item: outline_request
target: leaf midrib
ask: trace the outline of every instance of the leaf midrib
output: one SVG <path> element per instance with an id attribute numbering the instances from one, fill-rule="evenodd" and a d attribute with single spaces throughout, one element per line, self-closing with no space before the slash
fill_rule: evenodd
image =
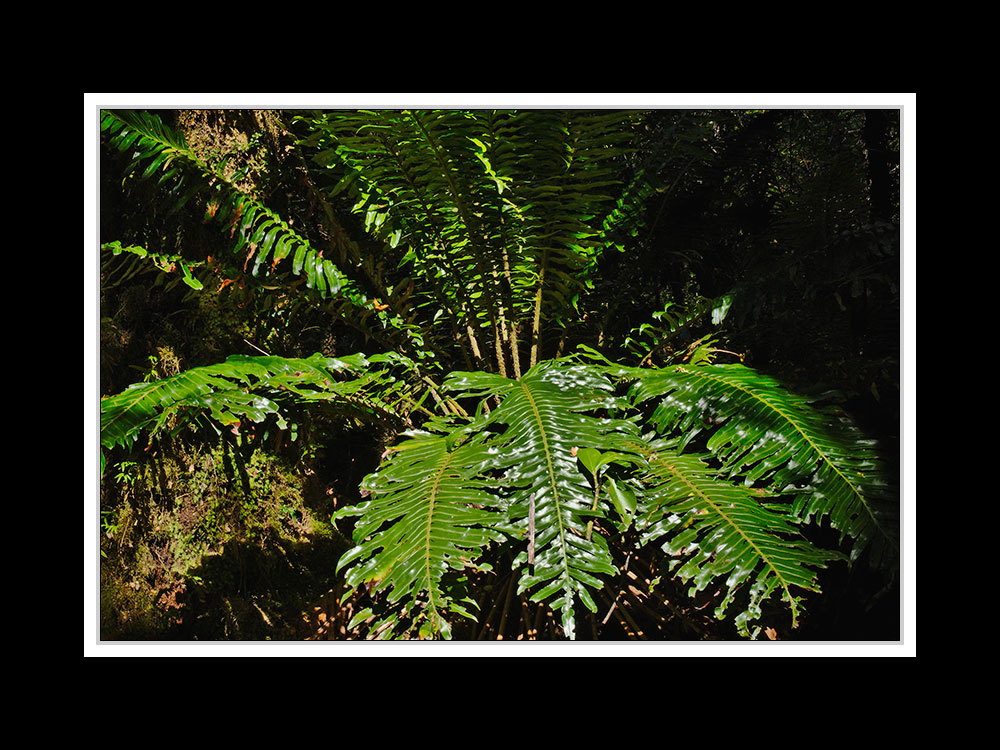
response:
<path id="1" fill-rule="evenodd" d="M 527 384 L 522 380 L 517 382 L 525 396 L 533 413 L 541 439 L 550 484 L 553 494 L 553 500 L 555 504 L 559 543 L 562 559 L 563 571 L 567 581 L 572 577 L 569 568 L 569 554 L 567 550 L 560 498 L 553 462 L 552 452 L 542 416 L 534 397 Z"/>
<path id="2" fill-rule="evenodd" d="M 795 598 L 791 595 L 790 584 L 771 560 L 743 529 L 741 525 L 732 518 L 716 503 L 686 476 L 682 471 L 666 460 L 659 454 L 648 457 L 650 460 L 664 466 L 694 494 L 701 498 L 732 528 L 746 541 L 778 579 L 785 594 L 785 598 L 791 608 L 793 616 L 793 622 L 797 617 L 798 612 L 795 604 Z"/>
<path id="3" fill-rule="evenodd" d="M 433 522 L 438 493 L 446 472 L 450 465 L 455 454 L 445 450 L 436 472 L 430 484 L 428 495 L 428 505 L 427 518 L 425 526 L 424 561 L 425 578 L 431 612 L 436 622 L 441 620 L 435 595 L 436 588 L 432 579 L 432 568 L 430 552 Z"/>
<path id="4" fill-rule="evenodd" d="M 830 459 L 829 455 L 816 444 L 793 417 L 771 401 L 733 381 L 725 378 L 707 373 L 700 373 L 684 367 L 678 367 L 677 371 L 690 375 L 726 385 L 735 388 L 749 397 L 761 403 L 779 415 L 798 432 L 815 453 L 821 457 L 833 470 L 836 474 L 850 489 L 861 505 L 872 522 L 885 538 L 891 541 L 891 537 L 883 528 L 878 517 L 874 512 L 864 495 L 859 491 L 857 487 L 840 469 L 835 462 Z"/>

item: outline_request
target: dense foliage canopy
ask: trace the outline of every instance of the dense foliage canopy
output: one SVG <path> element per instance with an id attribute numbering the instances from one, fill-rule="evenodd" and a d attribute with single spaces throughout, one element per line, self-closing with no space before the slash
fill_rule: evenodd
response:
<path id="1" fill-rule="evenodd" d="M 899 113 L 895 110 L 109 110 L 100 112 L 102 638 L 572 639 L 697 638 L 898 637 L 899 213 Z M 889 611 L 889 627 L 823 629 L 823 616 L 875 608 Z"/>

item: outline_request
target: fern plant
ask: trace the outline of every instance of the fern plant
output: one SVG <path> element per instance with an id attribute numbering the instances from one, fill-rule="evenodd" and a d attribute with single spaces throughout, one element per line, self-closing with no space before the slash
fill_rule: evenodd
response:
<path id="1" fill-rule="evenodd" d="M 452 638 L 457 624 L 482 617 L 476 598 L 479 576 L 502 565 L 516 577 L 516 593 L 552 610 L 566 639 L 577 637 L 581 610 L 599 614 L 609 582 L 621 573 L 622 544 L 663 551 L 671 575 L 697 593 L 718 586 L 717 616 L 731 616 L 743 636 L 756 636 L 765 601 L 782 604 L 794 628 L 823 568 L 840 559 L 891 568 L 898 552 L 893 497 L 874 445 L 843 418 L 785 390 L 778 381 L 740 364 L 722 364 L 710 338 L 699 341 L 661 367 L 622 366 L 597 350 L 572 344 L 586 327 L 580 301 L 597 276 L 604 253 L 627 251 L 628 225 L 642 214 L 622 207 L 650 194 L 640 168 L 630 186 L 622 183 L 631 134 L 642 113 L 594 111 L 465 112 L 451 111 L 308 112 L 294 117 L 304 178 L 316 187 L 326 225 L 337 227 L 332 260 L 314 247 L 314 240 L 213 172 L 151 113 L 105 113 L 101 123 L 112 147 L 134 154 L 129 171 L 187 187 L 180 200 L 202 193 L 240 258 L 253 259 L 251 275 L 275 284 L 289 259 L 293 278 L 305 275 L 310 298 L 340 300 L 330 312 L 370 328 L 383 353 L 339 358 L 234 357 L 157 382 L 137 385 L 102 402 L 102 447 L 128 446 L 140 435 L 211 423 L 219 430 L 249 421 L 287 427 L 284 411 L 292 405 L 332 404 L 397 427 L 399 440 L 362 484 L 364 502 L 339 509 L 333 518 L 355 542 L 338 563 L 353 596 L 367 600 L 350 625 L 361 638 Z M 828 523 L 846 541 L 842 548 L 827 549 L 810 542 L 809 528 Z M 336 213 L 351 208 L 366 238 L 351 240 Z M 702 299 L 694 311 L 707 314 L 712 306 Z"/>

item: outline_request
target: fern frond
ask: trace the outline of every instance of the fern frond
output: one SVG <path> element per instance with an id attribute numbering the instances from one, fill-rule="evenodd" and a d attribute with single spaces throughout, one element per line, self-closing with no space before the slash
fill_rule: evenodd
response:
<path id="1" fill-rule="evenodd" d="M 174 421 L 173 430 L 206 418 L 217 427 L 238 428 L 241 422 L 261 423 L 273 414 L 282 430 L 287 426 L 281 408 L 284 403 L 339 403 L 361 416 L 402 421 L 406 414 L 383 400 L 397 391 L 391 375 L 372 367 L 367 359 L 358 356 L 335 359 L 315 355 L 309 358 L 253 357 L 234 355 L 222 363 L 188 370 L 161 380 L 133 385 L 121 393 L 101 400 L 101 444 L 104 448 L 132 445 L 142 432 L 157 433 Z M 343 373 L 354 375 L 344 380 Z"/>
<path id="2" fill-rule="evenodd" d="M 123 152 L 132 152 L 132 159 L 128 172 L 136 171 L 145 163 L 140 179 L 147 179 L 160 172 L 160 183 L 177 176 L 174 192 L 187 185 L 177 204 L 182 204 L 199 192 L 210 192 L 217 205 L 216 218 L 224 223 L 236 240 L 234 251 L 247 263 L 254 258 L 253 275 L 273 274 L 286 258 L 290 260 L 292 275 L 305 278 L 308 288 L 316 291 L 321 297 L 336 300 L 341 308 L 336 311 L 364 327 L 368 318 L 377 318 L 378 329 L 402 332 L 414 352 L 423 350 L 419 331 L 383 307 L 312 244 L 269 208 L 243 192 L 224 175 L 199 158 L 186 144 L 182 135 L 174 132 L 152 113 L 137 111 L 103 111 L 101 121 L 102 131 L 109 133 L 111 146 Z M 193 184 L 185 183 L 185 178 L 193 178 Z"/>
<path id="3" fill-rule="evenodd" d="M 494 451 L 485 446 L 482 434 L 456 445 L 459 435 L 418 432 L 395 448 L 386 464 L 365 479 L 361 488 L 372 496 L 367 502 L 337 511 L 332 518 L 359 516 L 353 535 L 357 544 L 338 561 L 338 571 L 361 560 L 347 572 L 346 581 L 352 588 L 384 589 L 390 610 L 371 630 L 384 636 L 403 636 L 416 630 L 422 638 L 437 636 L 451 638 L 451 616 L 456 615 L 475 620 L 472 600 L 465 597 L 461 587 L 447 580 L 448 571 L 462 571 L 467 568 L 486 569 L 490 566 L 474 564 L 489 544 L 504 539 L 496 529 L 502 519 L 493 490 L 496 482 L 483 478 L 494 461 Z M 394 605 L 406 605 L 405 618 Z"/>
<path id="4" fill-rule="evenodd" d="M 522 221 L 516 229 L 531 265 L 532 342 L 531 363 L 536 363 L 543 355 L 543 332 L 546 327 L 564 325 L 566 315 L 583 289 L 582 277 L 588 268 L 593 268 L 603 251 L 603 217 L 613 206 L 613 195 L 619 186 L 611 165 L 625 153 L 619 140 L 625 136 L 621 125 L 629 120 L 633 113 L 593 111 L 532 111 L 522 130 L 520 161 L 512 176 L 515 188 L 510 199 L 518 208 Z"/>
<path id="5" fill-rule="evenodd" d="M 140 178 L 147 179 L 162 170 L 159 181 L 164 183 L 182 170 L 185 162 L 207 173 L 210 169 L 188 146 L 182 134 L 172 131 L 155 114 L 139 111 L 101 111 L 101 131 L 110 134 L 112 145 L 121 152 L 132 151 L 131 160 L 127 172 L 131 172 L 147 162 Z"/>
<path id="6" fill-rule="evenodd" d="M 101 244 L 101 278 L 102 288 L 109 289 L 131 280 L 143 273 L 154 272 L 161 274 L 171 274 L 179 269 L 180 275 L 167 284 L 168 289 L 181 281 L 194 290 L 202 290 L 203 284 L 192 271 L 202 263 L 189 263 L 176 254 L 167 255 L 148 252 L 146 248 L 135 245 L 124 246 L 118 240 Z"/>
<path id="7" fill-rule="evenodd" d="M 786 390 L 775 380 L 738 364 L 694 366 L 674 366 L 642 375 L 631 391 L 636 405 L 654 398 L 659 400 L 651 419 L 662 434 L 681 433 L 686 444 L 702 431 L 708 434 L 706 446 L 722 463 L 725 475 L 741 478 L 747 486 L 764 483 L 776 494 L 792 494 L 795 498 L 792 513 L 801 520 L 828 518 L 834 529 L 853 540 L 852 560 L 868 550 L 874 564 L 893 565 L 898 552 L 898 533 L 887 480 L 873 441 L 865 439 L 847 419 L 813 408 L 807 400 Z"/>
<path id="8" fill-rule="evenodd" d="M 681 580 L 690 583 L 692 596 L 723 577 L 726 594 L 715 610 L 721 620 L 741 589 L 750 591 L 745 605 L 734 621 L 741 634 L 750 637 L 749 625 L 761 616 L 761 604 L 775 593 L 791 609 L 792 627 L 797 626 L 801 605 L 800 592 L 819 591 L 815 569 L 823 567 L 838 554 L 818 549 L 801 537 L 796 519 L 779 506 L 766 504 L 767 493 L 721 479 L 710 466 L 711 455 L 679 454 L 676 441 L 635 445 L 648 460 L 648 470 L 642 481 L 648 486 L 640 496 L 635 520 L 643 544 L 660 541 L 664 551 L 673 557 L 670 567 Z"/>
<path id="9" fill-rule="evenodd" d="M 556 311 L 564 311 L 582 288 L 579 273 L 594 265 L 602 250 L 601 218 L 617 188 L 613 165 L 624 154 L 622 125 L 633 113 L 595 111 L 573 112 L 536 110 L 521 112 L 406 111 L 400 112 L 334 112 L 306 118 L 316 132 L 306 141 L 317 148 L 316 163 L 335 169 L 340 179 L 338 189 L 350 190 L 356 199 L 354 210 L 365 217 L 366 228 L 391 246 L 405 248 L 399 263 L 412 263 L 413 273 L 435 297 L 434 315 L 444 314 L 456 333 L 467 338 L 475 362 L 481 362 L 489 345 L 496 353 L 496 370 L 506 375 L 508 362 L 519 374 L 518 332 L 536 330 L 533 363 L 538 360 L 540 327 Z"/>
<path id="10" fill-rule="evenodd" d="M 597 575 L 613 575 L 616 571 L 605 539 L 598 533 L 588 534 L 588 521 L 604 515 L 604 508 L 594 506 L 594 493 L 574 454 L 584 448 L 633 453 L 623 439 L 637 430 L 629 421 L 593 416 L 593 412 L 610 405 L 611 384 L 597 369 L 549 360 L 530 369 L 518 382 L 485 373 L 452 373 L 444 386 L 467 396 L 498 396 L 502 403 L 487 416 L 486 424 L 504 428 L 490 442 L 497 454 L 497 468 L 505 472 L 505 508 L 512 526 L 520 531 L 527 547 L 514 562 L 525 567 L 519 582 L 519 592 L 532 591 L 531 598 L 560 611 L 563 628 L 569 639 L 575 638 L 575 597 L 594 613 L 597 608 L 589 589 L 599 590 L 604 585 Z"/>
<path id="11" fill-rule="evenodd" d="M 466 337 L 476 361 L 483 360 L 487 343 L 502 350 L 505 338 L 500 329 L 504 306 L 497 285 L 506 282 L 492 240 L 491 217 L 484 216 L 484 170 L 474 153 L 476 139 L 483 136 L 474 115 L 456 111 L 359 112 L 326 113 L 303 119 L 316 132 L 306 142 L 320 149 L 314 159 L 322 166 L 335 169 L 340 180 L 333 192 L 348 190 L 356 201 L 352 210 L 364 217 L 365 229 L 388 246 L 382 251 L 394 251 L 397 265 L 411 264 L 413 277 L 423 282 L 424 292 L 432 297 L 421 304 L 434 319 L 444 315 L 456 339 Z M 502 371 L 507 357 L 500 351 L 495 361 Z"/>

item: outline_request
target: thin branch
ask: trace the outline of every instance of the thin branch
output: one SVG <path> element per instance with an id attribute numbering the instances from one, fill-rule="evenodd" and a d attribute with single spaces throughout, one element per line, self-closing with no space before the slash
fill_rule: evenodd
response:
<path id="1" fill-rule="evenodd" d="M 267 356 L 273 356 L 270 353 L 259 347 L 254 344 L 245 338 L 243 338 L 243 341 L 254 349 L 258 351 Z"/>

